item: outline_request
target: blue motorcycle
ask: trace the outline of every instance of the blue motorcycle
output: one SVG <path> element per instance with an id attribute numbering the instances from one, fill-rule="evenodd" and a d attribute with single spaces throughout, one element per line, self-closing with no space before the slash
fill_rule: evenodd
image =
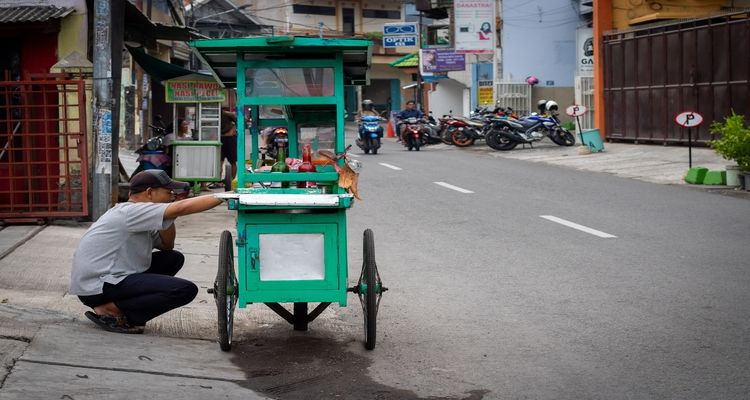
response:
<path id="1" fill-rule="evenodd" d="M 377 116 L 364 116 L 360 118 L 359 137 L 356 141 L 357 146 L 363 150 L 365 154 L 373 153 L 371 154 L 376 154 L 381 145 L 381 138 L 383 134 L 383 129 L 380 125 L 380 123 L 383 119 Z"/>

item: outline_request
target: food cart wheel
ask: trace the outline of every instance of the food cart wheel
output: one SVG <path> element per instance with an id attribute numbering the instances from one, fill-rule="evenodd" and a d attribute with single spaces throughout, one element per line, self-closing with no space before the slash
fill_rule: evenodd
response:
<path id="1" fill-rule="evenodd" d="M 376 342 L 376 322 L 379 303 L 383 291 L 388 290 L 382 287 L 382 282 L 379 275 L 375 261 L 374 246 L 374 234 L 369 228 L 364 231 L 363 247 L 364 251 L 363 264 L 357 287 L 357 292 L 362 305 L 364 317 L 365 339 L 365 348 L 369 350 L 374 349 Z"/>
<path id="2" fill-rule="evenodd" d="M 231 165 L 227 164 L 224 164 L 224 178 L 223 182 L 225 191 L 232 191 L 232 186 L 231 188 L 233 178 L 232 173 L 232 169 Z"/>
<path id="3" fill-rule="evenodd" d="M 221 350 L 225 351 L 229 351 L 232 345 L 233 315 L 238 295 L 238 282 L 235 275 L 234 266 L 233 247 L 232 236 L 230 232 L 225 230 L 221 235 L 219 247 L 219 259 L 217 276 L 214 285 L 214 296 L 217 306 L 219 342 Z"/>

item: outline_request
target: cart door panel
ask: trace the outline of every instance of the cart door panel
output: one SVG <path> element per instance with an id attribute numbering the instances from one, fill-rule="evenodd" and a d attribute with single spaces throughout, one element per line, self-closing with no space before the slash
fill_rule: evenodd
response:
<path id="1" fill-rule="evenodd" d="M 338 232 L 336 224 L 316 224 L 286 224 L 246 225 L 247 245 L 245 265 L 247 289 L 254 291 L 262 290 L 275 291 L 338 289 Z"/>

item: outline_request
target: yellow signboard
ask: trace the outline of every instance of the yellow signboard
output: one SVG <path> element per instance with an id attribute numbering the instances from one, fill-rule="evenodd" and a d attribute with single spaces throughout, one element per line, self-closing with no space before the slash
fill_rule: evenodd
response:
<path id="1" fill-rule="evenodd" d="M 477 92 L 478 96 L 478 106 L 492 106 L 494 103 L 494 85 L 493 81 L 489 80 L 479 80 L 478 83 L 478 88 Z"/>

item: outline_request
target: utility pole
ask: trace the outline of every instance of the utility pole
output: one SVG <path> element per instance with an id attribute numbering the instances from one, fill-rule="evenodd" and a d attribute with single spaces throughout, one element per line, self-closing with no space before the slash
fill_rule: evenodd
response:
<path id="1" fill-rule="evenodd" d="M 92 129 L 94 149 L 93 161 L 91 213 L 92 219 L 96 220 L 107 211 L 116 200 L 117 192 L 112 190 L 118 186 L 119 172 L 118 150 L 119 146 L 119 103 L 122 59 L 121 54 L 124 23 L 124 7 L 122 2 L 113 2 L 109 0 L 94 0 L 94 16 L 93 80 L 93 125 Z"/>
<path id="2" fill-rule="evenodd" d="M 96 220 L 109 209 L 112 193 L 112 147 L 117 144 L 113 142 L 113 121 L 112 114 L 113 106 L 112 93 L 113 89 L 112 74 L 112 32 L 110 28 L 112 19 L 111 1 L 107 0 L 94 0 L 93 89 L 93 130 L 94 148 L 93 166 L 94 164 L 92 203 L 92 219 Z"/>

